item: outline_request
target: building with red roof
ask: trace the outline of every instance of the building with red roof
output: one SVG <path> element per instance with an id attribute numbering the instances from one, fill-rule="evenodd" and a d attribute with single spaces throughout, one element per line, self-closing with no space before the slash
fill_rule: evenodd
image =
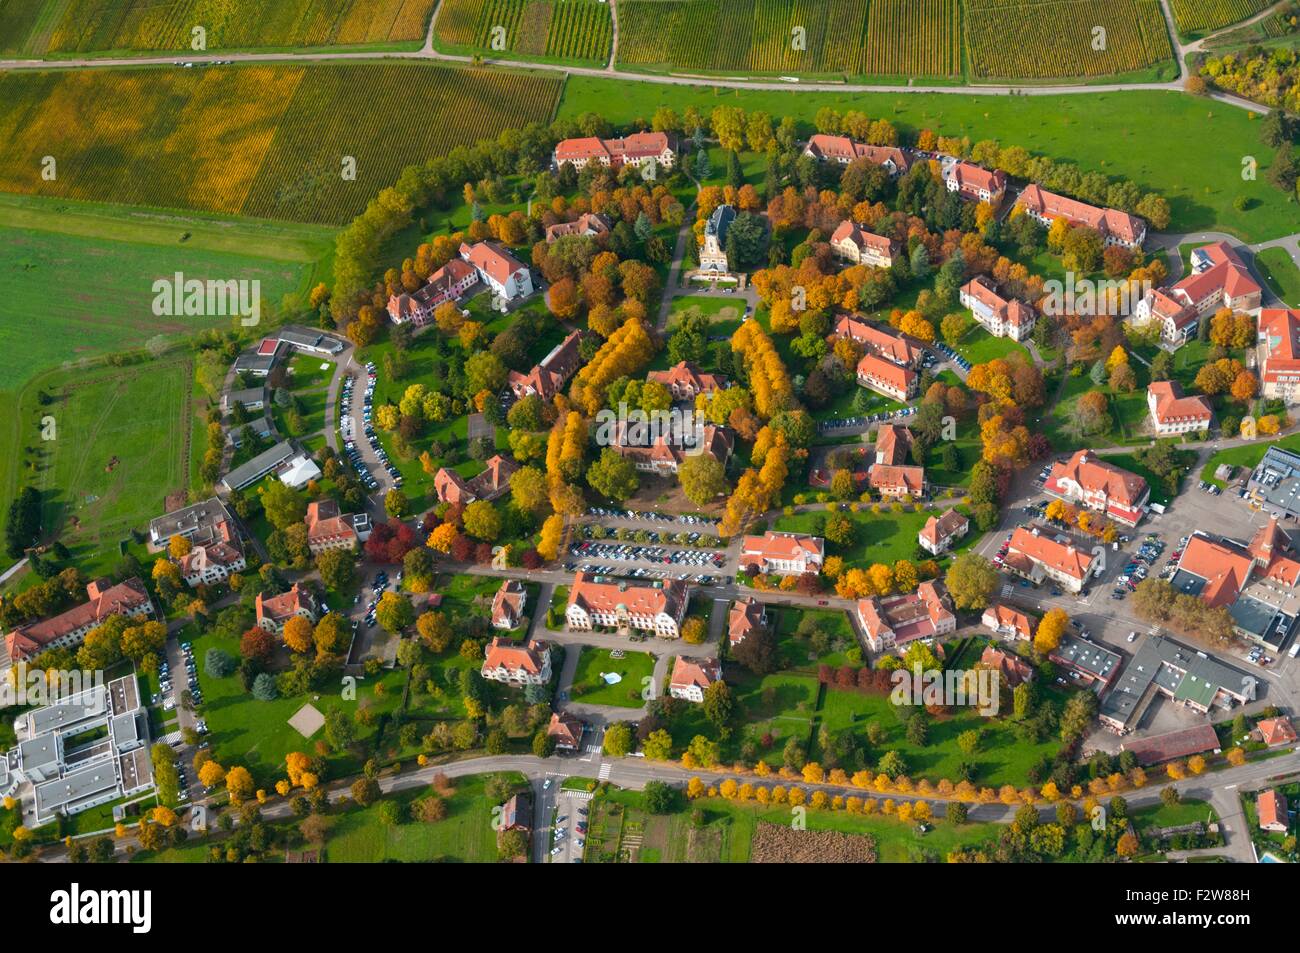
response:
<path id="1" fill-rule="evenodd" d="M 310 590 L 295 582 L 287 592 L 270 597 L 258 592 L 255 603 L 257 625 L 273 635 L 280 635 L 289 619 L 297 616 L 305 618 L 314 624 L 319 619 L 320 613 L 316 599 Z"/>
<path id="2" fill-rule="evenodd" d="M 909 465 L 895 466 L 876 464 L 870 468 L 869 485 L 885 499 L 897 499 L 903 497 L 919 498 L 925 495 L 927 484 L 924 467 Z"/>
<path id="3" fill-rule="evenodd" d="M 1061 543 L 1044 534 L 1036 527 L 1029 529 L 1020 526 L 1013 533 L 1003 565 L 1004 569 L 1037 584 L 1048 578 L 1072 593 L 1080 592 L 1089 575 L 1094 557 L 1089 553 L 1077 548 L 1070 542 Z"/>
<path id="4" fill-rule="evenodd" d="M 1284 795 L 1274 789 L 1267 789 L 1258 794 L 1256 802 L 1256 812 L 1260 829 L 1280 833 L 1286 833 L 1289 829 L 1289 819 L 1288 804 Z"/>
<path id="5" fill-rule="evenodd" d="M 906 337 L 892 330 L 882 329 L 856 316 L 845 314 L 838 318 L 831 338 L 851 340 L 862 345 L 866 352 L 900 366 L 914 369 L 920 364 L 924 356 L 924 350 Z"/>
<path id="6" fill-rule="evenodd" d="M 512 458 L 497 454 L 485 461 L 485 469 L 474 477 L 466 478 L 450 468 L 440 468 L 434 479 L 434 490 L 440 502 L 455 504 L 467 504 L 478 500 L 491 501 L 498 499 L 509 491 L 509 479 L 520 467 Z"/>
<path id="7" fill-rule="evenodd" d="M 1200 395 L 1184 396 L 1181 386 L 1175 381 L 1153 381 L 1148 388 L 1148 406 L 1154 432 L 1161 436 L 1208 430 L 1213 416 L 1212 408 L 1208 399 Z"/>
<path id="8" fill-rule="evenodd" d="M 1049 227 L 1058 219 L 1064 219 L 1072 225 L 1088 227 L 1098 232 L 1106 245 L 1116 245 L 1135 249 L 1141 246 L 1147 234 L 1145 220 L 1116 209 L 1096 207 L 1046 190 L 1031 182 L 1018 197 L 1016 204 L 1039 223 Z"/>
<path id="9" fill-rule="evenodd" d="M 332 549 L 354 549 L 369 538 L 372 529 L 368 513 L 346 514 L 341 512 L 339 504 L 332 498 L 308 504 L 305 519 L 308 546 L 313 555 Z"/>
<path id="10" fill-rule="evenodd" d="M 152 602 L 142 581 L 135 576 L 115 585 L 102 578 L 91 581 L 86 587 L 88 601 L 44 620 L 18 626 L 6 635 L 5 642 L 10 663 L 27 661 L 49 649 L 74 647 L 81 644 L 88 633 L 116 615 L 132 618 L 149 617 L 155 614 Z"/>
<path id="11" fill-rule="evenodd" d="M 950 549 L 953 544 L 963 538 L 969 530 L 970 520 L 962 513 L 954 508 L 946 511 L 939 517 L 930 516 L 918 534 L 918 543 L 925 551 L 937 556 Z"/>
<path id="12" fill-rule="evenodd" d="M 541 641 L 532 639 L 522 644 L 506 637 L 494 637 L 488 645 L 480 672 L 483 678 L 515 686 L 535 684 L 542 685 L 549 683 L 552 674 L 550 650 L 549 645 Z"/>
<path id="13" fill-rule="evenodd" d="M 856 369 L 857 380 L 860 385 L 897 401 L 906 402 L 915 396 L 918 387 L 919 375 L 909 367 L 901 366 L 877 356 L 873 353 L 868 353 L 861 358 Z"/>
<path id="14" fill-rule="evenodd" d="M 479 277 L 494 293 L 507 301 L 512 301 L 531 295 L 534 289 L 530 270 L 509 252 L 493 242 L 482 241 L 472 245 L 463 242 L 459 251 L 461 258 L 475 269 Z"/>
<path id="15" fill-rule="evenodd" d="M 580 170 L 592 161 L 617 170 L 625 165 L 638 167 L 652 160 L 660 168 L 671 168 L 675 161 L 675 153 L 668 135 L 662 132 L 640 132 L 623 138 L 603 139 L 596 137 L 575 138 L 563 140 L 556 145 L 553 160 L 556 167 L 568 162 Z"/>
<path id="16" fill-rule="evenodd" d="M 1121 750 L 1132 752 L 1142 766 L 1146 766 L 1196 755 L 1219 753 L 1221 749 L 1217 733 L 1211 724 L 1201 724 L 1169 732 L 1128 741 L 1121 744 Z"/>
<path id="17" fill-rule="evenodd" d="M 667 388 L 675 400 L 693 400 L 700 394 L 710 395 L 726 386 L 726 378 L 720 375 L 705 373 L 689 361 L 682 361 L 667 370 L 661 371 L 650 371 L 647 375 L 647 379 L 661 384 Z"/>
<path id="18" fill-rule="evenodd" d="M 507 384 L 517 400 L 535 394 L 548 403 L 559 393 L 581 364 L 581 349 L 582 331 L 573 331 L 526 374 L 511 370 L 507 378 Z"/>
<path id="19" fill-rule="evenodd" d="M 728 629 L 729 643 L 734 646 L 744 641 L 754 630 L 767 624 L 767 617 L 764 605 L 751 596 L 734 601 L 728 614 Z"/>
<path id="20" fill-rule="evenodd" d="M 561 237 L 573 235 L 591 237 L 601 237 L 609 234 L 611 226 L 608 218 L 602 214 L 587 212 L 580 215 L 576 220 L 568 222 L 558 222 L 547 227 L 545 233 L 545 240 L 548 245 Z"/>
<path id="21" fill-rule="evenodd" d="M 808 573 L 820 573 L 825 555 L 825 544 L 823 538 L 799 533 L 766 531 L 762 536 L 743 536 L 740 557 L 740 565 L 758 572 L 785 575 L 800 575 Z"/>
<path id="22" fill-rule="evenodd" d="M 1290 719 L 1280 716 L 1260 720 L 1256 727 L 1260 734 L 1262 742 L 1268 747 L 1273 747 L 1290 744 L 1294 744 L 1297 740 L 1297 733 Z"/>
<path id="23" fill-rule="evenodd" d="M 678 580 L 665 580 L 652 583 L 635 583 L 623 580 L 614 581 L 585 572 L 578 572 L 571 586 L 566 611 L 566 623 L 570 629 L 586 631 L 597 627 L 643 631 L 665 638 L 677 638 L 680 634 L 680 626 L 688 604 L 688 594 L 685 586 Z"/>
<path id="24" fill-rule="evenodd" d="M 943 170 L 943 176 L 947 190 L 958 193 L 963 199 L 988 203 L 995 206 L 1000 203 L 1005 194 L 1007 183 L 1007 175 L 1000 170 L 990 171 L 968 162 L 957 160 L 946 165 Z"/>
<path id="25" fill-rule="evenodd" d="M 1064 500 L 1104 514 L 1118 522 L 1130 527 L 1134 526 L 1141 520 L 1149 495 L 1149 487 L 1143 477 L 1104 462 L 1090 450 L 1079 450 L 1067 460 L 1054 465 L 1044 486 L 1045 492 Z"/>
<path id="26" fill-rule="evenodd" d="M 823 134 L 815 134 L 808 140 L 803 154 L 822 162 L 829 161 L 845 165 L 857 159 L 865 159 L 884 168 L 893 177 L 906 173 L 911 167 L 911 160 L 902 149 L 892 146 L 877 146 L 859 142 L 848 137 Z"/>
<path id="27" fill-rule="evenodd" d="M 696 658 L 677 655 L 669 682 L 669 692 L 672 697 L 699 704 L 703 702 L 705 691 L 713 684 L 721 680 L 721 666 L 717 659 Z"/>
<path id="28" fill-rule="evenodd" d="M 1137 304 L 1131 317 L 1134 324 L 1144 324 L 1155 320 L 1160 325 L 1163 338 L 1175 346 L 1181 346 L 1194 334 L 1202 317 L 1223 308 L 1254 314 L 1261 310 L 1262 290 L 1237 252 L 1229 243 L 1221 241 L 1195 249 L 1191 253 L 1191 273 L 1166 290 L 1152 288 Z"/>
<path id="29" fill-rule="evenodd" d="M 979 664 L 991 670 L 998 672 L 1001 680 L 1009 687 L 1014 689 L 1020 685 L 1033 681 L 1035 674 L 1033 666 L 1016 654 L 993 645 L 988 644 L 981 655 Z"/>
<path id="30" fill-rule="evenodd" d="M 1295 398 L 1300 387 L 1300 309 L 1263 309 L 1260 315 L 1258 332 L 1261 352 L 1260 369 L 1261 390 L 1264 397 L 1292 402 Z"/>
<path id="31" fill-rule="evenodd" d="M 582 736 L 585 729 L 585 724 L 575 716 L 567 712 L 554 712 L 548 725 L 547 730 L 548 736 L 554 740 L 556 749 L 563 751 L 576 751 L 580 749 Z"/>
<path id="32" fill-rule="evenodd" d="M 921 583 L 913 593 L 883 598 L 874 596 L 858 600 L 856 614 L 872 651 L 878 652 L 890 649 L 901 649 L 909 643 L 921 639 L 929 639 L 955 631 L 956 619 L 951 598 L 941 580 L 928 580 Z"/>
<path id="33" fill-rule="evenodd" d="M 865 265 L 877 268 L 888 268 L 892 266 L 896 250 L 896 243 L 890 239 L 867 231 L 850 220 L 844 220 L 836 229 L 831 236 L 829 244 L 838 257 L 854 265 Z"/>
<path id="34" fill-rule="evenodd" d="M 1026 641 L 1033 637 L 1033 622 L 1027 614 L 1009 605 L 995 603 L 988 606 L 981 616 L 981 623 L 996 634 L 1006 639 Z"/>
<path id="35" fill-rule="evenodd" d="M 414 292 L 390 296 L 387 305 L 388 314 L 395 324 L 411 323 L 418 328 L 428 323 L 437 308 L 445 302 L 458 300 L 478 284 L 479 278 L 477 270 L 468 262 L 460 258 L 453 258 L 431 275 L 425 284 Z"/>
<path id="36" fill-rule="evenodd" d="M 978 322 L 991 334 L 997 337 L 1008 337 L 1019 342 L 1029 336 L 1037 322 L 1037 313 L 1033 307 L 1013 298 L 1002 298 L 992 280 L 985 276 L 977 276 L 960 289 L 959 300 L 962 305 L 970 309 Z"/>
<path id="37" fill-rule="evenodd" d="M 507 579 L 502 581 L 493 598 L 490 617 L 492 626 L 497 629 L 508 630 L 516 628 L 522 623 L 527 601 L 527 591 L 523 582 L 513 579 Z"/>

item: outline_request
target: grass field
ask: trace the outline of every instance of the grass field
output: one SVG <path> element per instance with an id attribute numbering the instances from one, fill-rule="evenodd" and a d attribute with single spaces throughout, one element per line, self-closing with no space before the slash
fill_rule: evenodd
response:
<path id="1" fill-rule="evenodd" d="M 917 557 L 919 531 L 932 513 L 926 510 L 903 512 L 896 506 L 892 512 L 873 513 L 865 507 L 857 512 L 844 513 L 856 526 L 855 540 L 848 548 L 830 544 L 829 554 L 844 556 L 846 568 L 865 567 L 875 563 L 892 564 L 900 559 L 913 559 Z M 773 529 L 790 532 L 812 532 L 818 521 L 830 515 L 823 511 L 812 511 L 779 516 Z"/>
<path id="2" fill-rule="evenodd" d="M 1280 247 L 1272 247 L 1256 253 L 1256 263 L 1265 281 L 1273 292 L 1289 307 L 1300 307 L 1300 270 L 1285 249 Z"/>
<path id="3" fill-rule="evenodd" d="M 577 665 L 571 695 L 572 700 L 583 704 L 606 705 L 637 710 L 645 705 L 645 698 L 654 696 L 643 694 L 654 669 L 655 657 L 643 652 L 625 652 L 620 660 L 612 658 L 610 649 L 587 647 L 582 649 Z M 614 684 L 606 684 L 601 674 L 618 673 L 622 680 Z"/>
<path id="4" fill-rule="evenodd" d="M 619 63 L 628 66 L 692 70 L 779 73 L 950 77 L 961 72 L 959 9 L 955 0 L 776 0 L 629 0 L 619 5 Z"/>
<path id="5" fill-rule="evenodd" d="M 1240 467 L 1251 471 L 1260 462 L 1270 446 L 1276 446 L 1294 452 L 1300 452 L 1300 434 L 1293 434 L 1279 440 L 1246 444 L 1222 450 L 1214 454 L 1202 469 L 1200 478 L 1224 487 L 1224 482 L 1214 478 L 1214 472 L 1220 465 L 1227 464 L 1239 468 L 1237 476 L 1241 476 Z"/>
<path id="6" fill-rule="evenodd" d="M 966 0 L 964 26 L 971 76 L 982 78 L 1021 78 L 1086 77 L 1129 72 L 1167 61 L 1172 71 L 1172 47 L 1158 0 Z"/>
<path id="7" fill-rule="evenodd" d="M 155 68 L 124 71 L 70 71 L 6 73 L 0 79 L 0 191 L 169 208 L 183 208 L 338 225 L 354 216 L 407 165 L 532 121 L 548 121 L 562 85 L 558 77 L 413 64 L 372 63 L 343 65 L 226 67 L 199 69 Z M 46 155 L 57 159 L 53 181 L 41 177 Z M 344 159 L 355 158 L 355 179 L 344 178 Z"/>
<path id="8" fill-rule="evenodd" d="M 216 5 L 208 0 L 176 0 L 161 3 L 156 0 L 7 0 L 0 4 L 0 54 L 30 57 L 110 51 L 192 50 L 192 27 L 203 26 L 208 51 L 268 47 L 320 47 L 340 45 L 388 46 L 396 44 L 412 47 L 423 39 L 436 0 L 227 0 Z"/>
<path id="9" fill-rule="evenodd" d="M 154 280 L 171 279 L 178 270 L 188 279 L 259 281 L 262 299 L 269 308 L 290 292 L 303 291 L 314 267 L 303 261 L 277 261 L 231 250 L 213 250 L 177 240 L 184 231 L 176 227 L 168 243 L 151 244 L 9 226 L 0 204 L 0 389 L 15 388 L 33 373 L 68 362 L 141 347 L 160 335 L 166 338 L 193 334 L 208 327 L 229 328 L 231 316 L 158 316 L 153 313 Z"/>
<path id="10" fill-rule="evenodd" d="M 682 110 L 691 104 L 707 112 L 720 103 L 800 120 L 807 135 L 818 109 L 860 110 L 872 117 L 884 117 L 908 134 L 927 128 L 948 136 L 969 136 L 973 142 L 990 137 L 1059 160 L 1077 163 L 1082 171 L 1097 171 L 1161 193 L 1171 202 L 1172 231 L 1220 230 L 1256 243 L 1295 231 L 1295 203 L 1268 182 L 1263 168 L 1257 181 L 1241 181 L 1241 155 L 1259 155 L 1259 127 L 1245 111 L 1175 92 L 1141 91 L 1060 96 L 1007 97 L 938 94 L 862 93 L 818 93 L 803 91 L 738 90 L 636 83 L 583 76 L 570 76 L 559 109 L 560 118 L 573 119 L 590 109 L 617 123 L 651 116 L 660 104 Z M 1233 200 L 1243 194 L 1255 204 L 1247 212 L 1234 208 Z"/>
<path id="11" fill-rule="evenodd" d="M 1005 358 L 1012 353 L 1018 353 L 1028 361 L 1032 361 L 1026 347 L 1010 338 L 994 336 L 975 322 L 955 348 L 959 353 L 973 364 L 985 363 L 991 360 Z"/>
<path id="12" fill-rule="evenodd" d="M 171 358 L 148 364 L 80 373 L 59 371 L 40 381 L 54 399 L 47 407 L 25 402 L 20 420 L 21 463 L 11 468 L 4 498 L 9 499 L 19 476 L 42 491 L 44 500 L 43 525 L 47 532 L 58 533 L 80 561 L 93 556 L 116 558 L 117 544 L 134 528 L 140 528 L 160 512 L 165 494 L 188 486 L 186 437 L 189 432 L 188 401 L 192 371 L 188 358 Z M 42 421 L 53 417 L 53 440 L 43 440 Z M 80 566 L 84 570 L 105 568 L 94 560 Z"/>
<path id="13" fill-rule="evenodd" d="M 443 0 L 434 35 L 441 49 L 457 52 L 477 51 L 493 56 L 508 52 L 526 58 L 547 61 L 579 62 L 604 66 L 608 60 L 612 36 L 612 21 L 609 5 L 598 0 Z"/>

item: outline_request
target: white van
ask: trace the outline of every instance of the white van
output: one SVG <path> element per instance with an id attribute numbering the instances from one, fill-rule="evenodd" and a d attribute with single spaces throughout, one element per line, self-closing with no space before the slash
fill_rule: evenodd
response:
<path id="1" fill-rule="evenodd" d="M 1300 652 L 1300 639 L 1299 639 L 1294 643 L 1289 651 L 1289 657 L 1295 658 Z"/>

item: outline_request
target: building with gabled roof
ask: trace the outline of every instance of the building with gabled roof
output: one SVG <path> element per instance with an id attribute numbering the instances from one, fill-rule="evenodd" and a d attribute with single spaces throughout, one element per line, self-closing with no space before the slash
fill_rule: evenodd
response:
<path id="1" fill-rule="evenodd" d="M 1044 491 L 1050 495 L 1101 513 L 1129 527 L 1135 526 L 1142 518 L 1149 495 L 1149 487 L 1143 477 L 1107 463 L 1090 450 L 1077 450 L 1068 460 L 1054 464 L 1044 485 Z"/>
<path id="2" fill-rule="evenodd" d="M 369 538 L 372 529 L 369 513 L 344 514 L 336 500 L 326 499 L 308 503 L 305 518 L 308 546 L 313 555 L 332 549 L 355 549 Z"/>
<path id="3" fill-rule="evenodd" d="M 568 712 L 553 712 L 547 728 L 547 734 L 554 740 L 556 750 L 567 751 L 576 751 L 580 749 L 585 726 L 580 719 Z"/>
<path id="4" fill-rule="evenodd" d="M 865 265 L 876 268 L 891 268 L 897 249 L 896 243 L 890 239 L 865 230 L 847 218 L 832 233 L 829 242 L 833 252 L 841 259 L 855 265 Z"/>
<path id="5" fill-rule="evenodd" d="M 1001 681 L 1011 688 L 1033 681 L 1035 674 L 1034 668 L 1024 659 L 1014 653 L 990 644 L 982 652 L 979 664 L 998 673 Z"/>
<path id="6" fill-rule="evenodd" d="M 1140 248 L 1146 236 L 1146 222 L 1141 218 L 1114 208 L 1100 208 L 1044 189 L 1031 182 L 1017 197 L 1016 204 L 1042 225 L 1050 227 L 1054 221 L 1063 218 L 1072 225 L 1090 228 L 1099 233 L 1105 245 L 1114 245 L 1135 249 Z"/>
<path id="7" fill-rule="evenodd" d="M 518 463 L 511 458 L 496 453 L 485 461 L 485 469 L 474 477 L 466 478 L 450 468 L 440 468 L 434 479 L 434 491 L 440 501 L 453 504 L 466 504 L 480 500 L 494 501 L 509 491 L 509 479 L 519 468 Z"/>
<path id="8" fill-rule="evenodd" d="M 736 215 L 736 209 L 727 203 L 718 206 L 710 215 L 705 225 L 702 243 L 699 249 L 698 257 L 700 270 L 707 272 L 724 273 L 729 272 L 729 263 L 726 247 L 726 234 Z"/>
<path id="9" fill-rule="evenodd" d="M 936 556 L 950 549 L 954 543 L 964 537 L 969 530 L 970 523 L 969 518 L 953 507 L 938 517 L 930 516 L 918 534 L 918 543 L 924 550 Z"/>
<path id="10" fill-rule="evenodd" d="M 494 628 L 506 630 L 517 628 L 523 621 L 527 598 L 527 590 L 523 582 L 513 579 L 504 579 L 494 595 L 491 607 L 491 623 Z"/>
<path id="11" fill-rule="evenodd" d="M 767 624 L 767 617 L 764 605 L 751 596 L 735 600 L 730 607 L 728 618 L 728 631 L 729 643 L 734 646 L 744 641 L 752 631 Z"/>
<path id="12" fill-rule="evenodd" d="M 803 154 L 822 162 L 830 161 L 846 165 L 857 159 L 865 159 L 885 169 L 893 178 L 908 172 L 912 163 L 905 151 L 895 146 L 877 146 L 856 141 L 848 137 L 825 134 L 814 134 L 806 144 Z"/>
<path id="13" fill-rule="evenodd" d="M 1070 542 L 1061 543 L 1044 534 L 1036 527 L 1029 529 L 1020 526 L 1013 533 L 1003 565 L 1004 569 L 1038 584 L 1048 577 L 1072 593 L 1080 592 L 1091 571 L 1094 558 L 1091 554 L 1078 549 Z"/>
<path id="14" fill-rule="evenodd" d="M 1005 298 L 997 291 L 996 286 L 988 276 L 979 275 L 963 285 L 959 294 L 960 303 L 971 310 L 977 322 L 995 337 L 1008 337 L 1017 342 L 1030 337 L 1037 320 L 1037 313 L 1033 307 L 1013 298 Z"/>
<path id="15" fill-rule="evenodd" d="M 479 276 L 475 267 L 462 258 L 452 258 L 430 275 L 425 284 L 413 292 L 390 295 L 387 304 L 387 311 L 394 324 L 411 323 L 415 328 L 426 325 L 440 305 L 449 301 L 456 301 L 478 284 Z"/>
<path id="16" fill-rule="evenodd" d="M 904 465 L 911 457 L 914 438 L 910 429 L 900 424 L 884 423 L 877 428 L 874 449 L 874 461 L 875 465 L 898 466 Z"/>
<path id="17" fill-rule="evenodd" d="M 724 376 L 703 372 L 690 361 L 682 361 L 667 370 L 647 372 L 647 380 L 661 384 L 667 388 L 675 400 L 693 400 L 700 394 L 711 395 L 716 391 L 726 387 L 726 380 Z"/>
<path id="18" fill-rule="evenodd" d="M 988 203 L 995 206 L 1000 203 L 1006 191 L 1007 175 L 1000 170 L 990 171 L 968 162 L 957 160 L 945 165 L 942 174 L 948 191 L 958 193 L 963 199 Z"/>
<path id="19" fill-rule="evenodd" d="M 906 402 L 916 395 L 920 375 L 908 367 L 901 366 L 877 356 L 873 353 L 868 353 L 861 358 L 856 369 L 856 377 L 858 384 L 900 402 Z"/>
<path id="20" fill-rule="evenodd" d="M 610 447 L 619 454 L 632 461 L 637 470 L 662 475 L 675 475 L 685 460 L 692 456 L 707 455 L 724 466 L 734 450 L 734 433 L 728 428 L 707 424 L 700 427 L 674 427 L 670 433 L 659 433 L 650 444 L 634 442 L 643 438 L 636 426 L 625 426 L 621 420 L 614 434 L 614 442 Z M 647 427 L 646 436 L 652 436 Z M 703 418 L 695 417 L 697 423 Z"/>
<path id="21" fill-rule="evenodd" d="M 743 537 L 739 561 L 742 568 L 764 573 L 774 573 L 782 575 L 800 575 L 808 573 L 820 573 L 825 556 L 824 538 L 799 533 L 767 531 L 761 536 L 748 535 Z"/>
<path id="22" fill-rule="evenodd" d="M 1191 273 L 1167 289 L 1151 289 L 1135 306 L 1131 319 L 1134 324 L 1158 322 L 1164 339 L 1176 347 L 1186 342 L 1196 331 L 1201 317 L 1222 308 L 1255 314 L 1261 309 L 1263 291 L 1236 250 L 1228 242 L 1220 241 L 1192 250 L 1191 255 Z"/>
<path id="23" fill-rule="evenodd" d="M 666 580 L 642 583 L 608 579 L 581 571 L 576 574 L 570 589 L 566 612 L 566 623 L 570 629 L 586 631 L 596 627 L 649 632 L 663 638 L 678 638 L 689 599 L 686 587 L 678 580 Z"/>
<path id="24" fill-rule="evenodd" d="M 321 614 L 319 605 L 313 593 L 295 581 L 287 592 L 269 597 L 259 592 L 255 600 L 256 620 L 258 625 L 271 634 L 280 635 L 289 619 L 296 616 L 305 618 L 313 624 L 317 622 Z"/>
<path id="25" fill-rule="evenodd" d="M 1282 716 L 1262 719 L 1255 725 L 1262 742 L 1268 747 L 1275 747 L 1295 743 L 1297 739 L 1297 732 L 1290 719 Z"/>
<path id="26" fill-rule="evenodd" d="M 1143 767 L 1195 755 L 1219 753 L 1221 749 L 1217 733 L 1212 725 L 1200 724 L 1160 734 L 1127 741 L 1121 744 L 1121 750 L 1132 752 Z"/>
<path id="27" fill-rule="evenodd" d="M 721 680 L 721 664 L 715 659 L 676 656 L 669 684 L 669 692 L 672 697 L 696 703 L 703 703 L 705 691 L 713 684 Z"/>
<path id="28" fill-rule="evenodd" d="M 1034 624 L 1030 617 L 1022 611 L 1006 604 L 994 603 L 986 608 L 981 617 L 981 623 L 997 635 L 1009 640 L 1027 641 L 1032 639 Z"/>
<path id="29" fill-rule="evenodd" d="M 909 465 L 894 466 L 876 463 L 870 468 L 869 485 L 885 499 L 896 499 L 904 497 L 918 498 L 925 495 L 927 484 L 924 467 Z"/>
<path id="30" fill-rule="evenodd" d="M 548 403 L 560 391 L 581 364 L 580 348 L 582 337 L 582 331 L 573 331 L 526 374 L 510 370 L 506 382 L 517 400 L 535 394 Z"/>
<path id="31" fill-rule="evenodd" d="M 496 294 L 508 302 L 532 295 L 534 289 L 530 269 L 505 249 L 490 241 L 482 241 L 475 244 L 462 243 L 459 250 L 460 257 L 475 269 L 479 278 Z"/>
<path id="32" fill-rule="evenodd" d="M 869 597 L 858 600 L 856 614 L 872 651 L 880 652 L 889 649 L 901 649 L 912 641 L 929 639 L 956 631 L 956 619 L 951 598 L 942 581 L 928 580 L 921 583 L 915 592 L 891 597 Z"/>
<path id="33" fill-rule="evenodd" d="M 1267 789 L 1257 794 L 1256 805 L 1256 813 L 1260 829 L 1272 832 L 1285 833 L 1289 830 L 1289 808 L 1285 796 L 1275 789 Z"/>
<path id="34" fill-rule="evenodd" d="M 1261 394 L 1266 398 L 1285 400 L 1289 403 L 1294 402 L 1300 383 L 1300 309 L 1280 309 L 1263 309 L 1260 314 L 1258 332 L 1261 356 L 1260 363 Z"/>
<path id="35" fill-rule="evenodd" d="M 611 229 L 609 220 L 604 214 L 587 212 L 580 215 L 576 220 L 567 222 L 558 222 L 547 227 L 545 233 L 545 241 L 549 245 L 561 237 L 574 235 L 589 237 L 601 237 L 607 235 Z"/>
<path id="36" fill-rule="evenodd" d="M 905 336 L 890 329 L 883 329 L 861 318 L 848 314 L 843 314 L 837 319 L 831 338 L 851 340 L 862 345 L 866 352 L 900 366 L 914 369 L 919 366 L 924 356 L 924 350 Z"/>
<path id="37" fill-rule="evenodd" d="M 499 636 L 493 638 L 487 647 L 480 673 L 483 678 L 514 686 L 527 685 L 547 685 L 552 676 L 550 648 L 547 643 L 533 639 L 521 643 Z"/>
<path id="38" fill-rule="evenodd" d="M 9 662 L 14 663 L 30 660 L 48 649 L 69 648 L 81 644 L 87 634 L 115 615 L 131 618 L 149 617 L 155 614 L 154 606 L 143 582 L 137 577 L 131 577 L 115 585 L 105 578 L 94 579 L 86 585 L 87 602 L 42 620 L 17 626 L 5 636 L 5 641 Z"/>
<path id="39" fill-rule="evenodd" d="M 628 165 L 638 167 L 647 162 L 653 161 L 659 167 L 671 169 L 675 162 L 675 153 L 669 136 L 662 132 L 639 132 L 620 138 L 603 139 L 598 137 L 571 138 L 560 141 L 555 147 L 553 159 L 556 168 L 565 163 L 569 163 L 580 169 L 593 162 L 615 169 Z"/>
<path id="40" fill-rule="evenodd" d="M 1199 395 L 1185 396 L 1180 385 L 1175 381 L 1154 381 L 1148 385 L 1148 407 L 1153 430 L 1157 435 L 1162 436 L 1208 430 L 1212 421 L 1213 411 L 1208 398 Z"/>

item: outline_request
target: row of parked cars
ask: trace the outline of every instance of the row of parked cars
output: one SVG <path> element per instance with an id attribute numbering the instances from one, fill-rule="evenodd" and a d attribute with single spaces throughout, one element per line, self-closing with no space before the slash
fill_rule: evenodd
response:
<path id="1" fill-rule="evenodd" d="M 724 564 L 724 555 L 720 552 L 704 550 L 668 550 L 661 547 L 585 541 L 571 544 L 569 548 L 569 554 L 586 558 L 609 559 L 624 561 L 638 561 L 669 564 L 703 566 L 710 563 L 721 569 Z"/>
<path id="2" fill-rule="evenodd" d="M 939 342 L 934 345 L 945 357 L 966 371 L 971 369 L 972 364 L 945 343 Z"/>
<path id="3" fill-rule="evenodd" d="M 367 381 L 363 399 L 363 413 L 364 433 L 378 456 L 383 453 L 372 425 L 373 397 L 377 376 L 375 364 L 372 362 L 367 365 Z M 377 489 L 379 484 L 367 467 L 350 429 L 344 433 L 345 439 L 344 448 L 348 458 L 364 486 L 371 491 Z M 341 402 L 342 417 L 350 418 L 354 385 L 357 378 L 349 376 L 344 381 Z"/>
<path id="4" fill-rule="evenodd" d="M 1133 558 L 1125 565 L 1121 574 L 1117 579 L 1112 595 L 1113 599 L 1122 599 L 1130 592 L 1134 591 L 1140 582 L 1145 579 L 1167 546 L 1154 534 L 1148 534 L 1141 543 Z M 1172 570 L 1182 553 L 1182 546 L 1186 544 L 1186 536 L 1178 549 L 1172 554 L 1164 574 L 1172 576 Z"/>
<path id="5" fill-rule="evenodd" d="M 182 651 L 187 672 L 187 684 L 195 705 L 202 704 L 202 691 L 197 679 L 196 666 L 193 654 L 192 643 L 188 642 L 182 643 Z M 169 663 L 164 656 L 160 666 L 159 673 L 160 691 L 163 697 L 163 706 L 166 711 L 174 707 L 174 700 L 172 696 L 173 682 Z"/>
<path id="6" fill-rule="evenodd" d="M 704 516 L 663 514 L 655 511 L 641 511 L 604 508 L 600 507 L 590 507 L 587 512 L 589 516 L 598 516 L 632 520 L 641 520 L 658 522 L 679 523 L 690 525 L 716 525 L 720 523 L 720 519 Z"/>
<path id="7" fill-rule="evenodd" d="M 1199 489 L 1212 495 L 1216 496 L 1221 494 L 1221 488 L 1216 484 L 1201 480 L 1199 483 Z"/>
<path id="8" fill-rule="evenodd" d="M 620 566 L 616 564 L 606 565 L 592 565 L 588 563 L 571 560 L 565 563 L 565 571 L 570 572 L 582 571 L 599 576 L 650 579 L 688 581 L 707 586 L 717 585 L 720 581 L 718 577 L 703 573 L 693 574 L 689 572 L 675 573 L 670 570 Z"/>
<path id="9" fill-rule="evenodd" d="M 895 419 L 901 419 L 917 413 L 917 406 L 908 406 L 892 411 L 845 418 L 839 418 L 823 421 L 819 424 L 819 428 L 822 432 L 833 430 L 860 427 L 876 422 L 883 422 Z"/>

